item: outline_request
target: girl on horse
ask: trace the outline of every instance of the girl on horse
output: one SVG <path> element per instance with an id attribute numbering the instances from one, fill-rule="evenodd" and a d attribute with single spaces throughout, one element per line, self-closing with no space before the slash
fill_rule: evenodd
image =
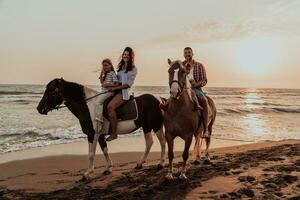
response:
<path id="1" fill-rule="evenodd" d="M 119 85 L 118 82 L 119 82 L 113 66 L 111 60 L 107 58 L 102 61 L 102 68 L 101 73 L 99 79 L 100 79 L 101 87 L 101 92 L 104 94 L 101 94 L 99 100 L 98 105 L 99 105 L 97 109 L 96 107 L 95 115 L 96 115 L 95 119 L 97 123 L 95 132 L 99 134 L 102 128 L 103 120 L 103 104 L 107 98 L 111 97 L 114 93 L 110 91 L 109 92 L 109 88 L 114 87 Z"/>

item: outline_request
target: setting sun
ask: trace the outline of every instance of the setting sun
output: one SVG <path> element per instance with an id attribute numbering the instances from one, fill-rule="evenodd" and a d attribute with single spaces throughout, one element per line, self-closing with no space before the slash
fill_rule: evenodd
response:
<path id="1" fill-rule="evenodd" d="M 276 61 L 278 55 L 279 47 L 279 43 L 276 39 L 268 37 L 261 37 L 257 38 L 253 38 L 242 40 L 236 43 L 235 50 L 236 61 L 239 68 L 242 74 L 253 76 L 253 75 L 258 76 L 263 76 L 271 72 L 273 68 L 272 68 Z"/>

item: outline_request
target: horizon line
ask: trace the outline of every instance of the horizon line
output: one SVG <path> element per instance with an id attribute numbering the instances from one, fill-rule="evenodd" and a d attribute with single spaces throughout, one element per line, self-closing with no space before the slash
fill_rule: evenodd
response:
<path id="1" fill-rule="evenodd" d="M 300 87 L 294 87 L 288 88 L 284 87 L 280 88 L 281 87 L 246 87 L 228 86 L 206 86 L 203 88 L 227 88 L 244 89 L 285 89 L 300 90 Z M 16 83 L 0 83 L 0 87 L 2 85 L 16 85 L 39 86 L 44 86 L 47 84 L 38 84 L 22 83 L 24 84 Z M 168 85 L 135 85 L 132 87 L 168 87 Z M 86 86 L 101 86 L 99 85 L 87 84 Z M 85 84 L 80 84 L 83 85 Z"/>

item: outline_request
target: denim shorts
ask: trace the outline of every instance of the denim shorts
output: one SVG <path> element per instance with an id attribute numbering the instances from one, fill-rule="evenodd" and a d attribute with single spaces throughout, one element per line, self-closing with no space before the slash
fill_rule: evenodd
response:
<path id="1" fill-rule="evenodd" d="M 195 88 L 192 88 L 195 93 L 198 97 L 203 97 L 204 95 L 203 91 Z"/>

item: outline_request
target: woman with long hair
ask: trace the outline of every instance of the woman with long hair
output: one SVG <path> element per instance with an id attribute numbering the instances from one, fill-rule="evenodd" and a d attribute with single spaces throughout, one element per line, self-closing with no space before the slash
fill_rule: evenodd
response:
<path id="1" fill-rule="evenodd" d="M 112 91 L 115 91 L 116 95 L 113 98 L 108 105 L 108 114 L 112 129 L 112 134 L 108 137 L 106 141 L 110 141 L 116 139 L 117 139 L 117 116 L 115 110 L 130 98 L 129 95 L 129 90 L 132 86 L 136 77 L 137 73 L 137 69 L 134 64 L 134 52 L 132 48 L 130 47 L 126 47 L 123 52 L 122 55 L 121 61 L 119 62 L 118 67 L 117 74 L 119 82 L 119 84 L 121 85 L 108 88 Z"/>

